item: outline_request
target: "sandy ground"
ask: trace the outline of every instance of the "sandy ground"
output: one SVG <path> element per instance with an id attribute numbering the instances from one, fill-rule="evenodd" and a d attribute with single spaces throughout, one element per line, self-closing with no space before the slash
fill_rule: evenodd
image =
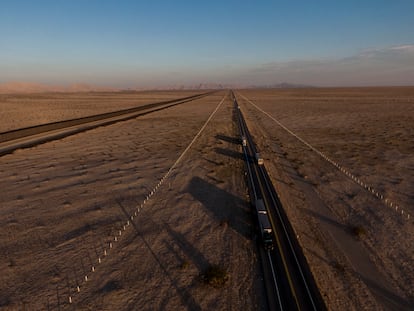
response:
<path id="1" fill-rule="evenodd" d="M 186 148 L 224 96 L 224 92 L 132 120 L 100 128 L 0 157 L 0 310 L 20 310 L 70 309 L 67 298 L 71 295 L 76 310 L 261 310 L 265 300 L 255 238 L 254 221 L 247 199 L 243 176 L 244 168 L 230 101 L 228 97 L 178 165 L 124 230 L 128 218 L 143 202 Z M 413 218 L 408 220 L 368 192 L 280 127 L 277 123 L 240 96 L 245 96 L 316 148 L 395 202 L 408 213 L 413 214 L 414 155 L 414 88 L 389 88 L 385 89 L 335 89 L 259 90 L 239 91 L 238 99 L 289 217 L 296 231 L 321 292 L 330 310 L 411 310 L 414 302 L 413 243 Z M 59 120 L 139 105 L 144 103 L 191 95 L 185 92 L 161 93 L 150 94 L 77 94 L 1 95 L 3 130 Z M 226 268 L 230 279 L 221 290 L 203 284 L 199 275 L 212 263 Z M 360 237 L 353 234 L 351 229 L 356 226 L 362 230 Z M 81 292 L 74 292 L 78 284 Z"/>
<path id="2" fill-rule="evenodd" d="M 0 113 L 1 111 L 0 133 L 11 130 L 36 125 L 71 119 L 139 106 L 150 103 L 154 103 L 177 98 L 189 96 L 203 92 L 201 91 L 155 91 L 151 92 L 143 91 L 141 92 L 96 92 L 74 93 L 51 93 L 29 94 L 0 94 Z"/>
<path id="3" fill-rule="evenodd" d="M 279 192 L 290 219 L 297 233 L 329 309 L 336 310 L 375 310 L 379 309 L 400 310 L 412 310 L 414 306 L 414 271 L 413 267 L 414 249 L 412 238 L 414 232 L 413 219 L 400 214 L 401 209 L 413 216 L 414 162 L 414 88 L 332 89 L 239 91 L 259 107 L 303 139 L 400 206 L 398 212 L 354 182 L 339 170 L 282 128 L 277 123 L 240 96 L 240 102 L 254 136 L 265 159 L 265 163 Z M 360 228 L 361 234 L 357 236 L 351 232 L 354 227 Z"/>
<path id="4" fill-rule="evenodd" d="M 240 158 L 240 145 L 235 142 L 236 128 L 232 121 L 232 102 L 227 98 L 205 129 L 169 176 L 123 232 L 123 225 L 152 190 L 191 141 L 223 97 L 224 92 L 206 98 L 118 124 L 100 128 L 28 149 L 0 158 L 0 186 L 2 193 L 0 204 L 0 270 L 0 308 L 6 310 L 26 308 L 33 310 L 57 309 L 58 303 L 63 310 L 69 309 L 68 296 L 73 296 L 73 305 L 78 310 L 259 310 L 264 306 L 263 286 L 261 282 L 261 269 L 257 257 L 253 220 L 247 200 L 243 174 L 244 164 Z M 223 288 L 217 289 L 203 283 L 199 275 L 211 264 L 218 264 L 228 272 L 229 280 Z M 76 285 L 80 285 L 81 293 L 75 293 Z M 108 249 L 111 241 L 114 248 Z"/>

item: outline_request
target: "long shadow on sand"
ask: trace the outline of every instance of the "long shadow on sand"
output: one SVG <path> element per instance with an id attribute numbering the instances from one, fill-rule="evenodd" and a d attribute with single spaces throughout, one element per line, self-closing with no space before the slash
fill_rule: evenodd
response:
<path id="1" fill-rule="evenodd" d="M 373 294 L 377 297 L 381 297 L 381 302 L 385 310 L 401 310 L 401 311 L 405 310 L 407 311 L 414 310 L 414 301 L 408 301 L 396 294 L 377 282 L 371 279 L 356 272 L 356 275 L 366 284 Z"/>
<path id="2" fill-rule="evenodd" d="M 240 139 L 220 134 L 217 134 L 215 137 L 215 138 L 223 141 L 228 142 L 232 144 L 240 144 Z"/>
<path id="3" fill-rule="evenodd" d="M 173 287 L 179 295 L 183 305 L 187 306 L 187 310 L 202 310 L 199 304 L 195 300 L 193 296 L 184 288 L 180 287 L 175 279 L 171 276 L 166 267 L 162 261 L 159 257 L 154 251 L 151 246 L 146 239 L 139 229 L 137 225 L 132 220 L 131 224 L 136 232 L 136 236 L 139 236 L 156 261 L 166 277 L 168 278 Z M 117 202 L 122 211 L 129 220 L 129 214 L 125 208 L 118 199 Z M 127 310 L 136 310 L 133 303 L 132 303 L 130 308 Z"/>
<path id="4" fill-rule="evenodd" d="M 193 244 L 187 240 L 185 236 L 179 232 L 174 230 L 165 222 L 164 225 L 166 230 L 183 252 L 186 258 L 182 258 L 169 244 L 168 247 L 182 263 L 186 262 L 187 258 L 196 266 L 200 273 L 209 266 L 209 262 L 201 252 L 196 248 L 195 248 Z"/>
<path id="5" fill-rule="evenodd" d="M 205 208 L 221 223 L 226 223 L 237 232 L 248 239 L 252 239 L 252 224 L 250 221 L 250 206 L 246 201 L 223 190 L 199 177 L 193 177 L 188 186 L 187 191 L 197 200 L 202 203 Z"/>
<path id="6" fill-rule="evenodd" d="M 244 160 L 245 158 L 244 154 L 243 153 L 231 150 L 218 147 L 214 148 L 214 149 L 216 153 L 224 155 L 230 157 L 240 160 Z"/>
<path id="7" fill-rule="evenodd" d="M 314 218 L 315 218 L 326 223 L 337 227 L 345 232 L 349 232 L 349 227 L 343 224 L 342 224 L 335 220 L 329 217 L 316 212 L 309 209 L 299 207 L 298 209 Z"/>
<path id="8" fill-rule="evenodd" d="M 377 301 L 383 306 L 385 310 L 414 310 L 414 305 L 413 301 L 408 301 L 400 296 L 389 287 L 386 277 L 369 258 L 365 252 L 363 246 L 359 244 L 352 244 L 354 239 L 350 234 L 350 228 L 325 215 L 303 208 L 298 209 L 336 229 L 330 229 L 331 233 L 335 231 L 334 238 L 339 240 L 343 246 L 346 245 L 348 250 L 347 256 L 354 267 L 356 276 L 364 282 L 367 286 Z M 349 253 L 350 248 L 356 249 L 356 254 Z M 323 260 L 321 257 L 317 256 Z"/>

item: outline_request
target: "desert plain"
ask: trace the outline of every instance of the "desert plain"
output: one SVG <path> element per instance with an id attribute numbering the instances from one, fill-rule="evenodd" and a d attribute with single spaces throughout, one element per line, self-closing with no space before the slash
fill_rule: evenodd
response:
<path id="1" fill-rule="evenodd" d="M 232 101 L 226 89 L 206 97 L 164 110 L 15 152 L 0 158 L 0 310 L 266 310 L 266 299 L 260 263 L 255 217 L 247 193 L 244 165 Z M 235 90 L 235 95 L 306 257 L 328 310 L 412 310 L 414 303 L 414 245 L 412 240 L 414 219 L 414 87 L 395 88 L 334 88 Z M 0 95 L 0 132 L 136 106 L 191 95 L 197 92 L 166 92 L 10 94 Z M 210 265 L 218 265 L 227 272 L 226 284 L 218 288 L 206 283 L 202 276 Z M 320 152 L 382 195 L 382 200 L 360 185 L 316 151 Z M 385 202 L 385 198 L 399 206 L 397 210 Z"/>

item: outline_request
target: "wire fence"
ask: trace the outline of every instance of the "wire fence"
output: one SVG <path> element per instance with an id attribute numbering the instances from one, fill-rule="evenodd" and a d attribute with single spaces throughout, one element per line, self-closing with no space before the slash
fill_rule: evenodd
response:
<path id="1" fill-rule="evenodd" d="M 244 100 L 253 106 L 258 110 L 263 113 L 275 122 L 282 128 L 312 150 L 322 157 L 322 158 L 335 167 L 354 182 L 369 192 L 374 196 L 380 200 L 388 207 L 392 208 L 396 212 L 402 216 L 406 220 L 410 220 L 410 213 L 378 191 L 375 187 L 366 183 L 342 165 L 332 159 L 312 145 L 299 136 L 288 128 L 278 120 L 255 104 L 245 96 L 241 94 L 239 94 Z"/>
<path id="2" fill-rule="evenodd" d="M 84 240 L 82 244 L 95 246 L 80 251 L 78 256 L 70 267 L 66 269 L 61 269 L 57 267 L 58 270 L 65 270 L 63 279 L 56 284 L 54 293 L 48 293 L 47 297 L 36 303 L 32 299 L 29 301 L 24 300 L 18 305 L 17 310 L 76 310 L 76 299 L 78 294 L 87 286 L 94 274 L 107 257 L 114 253 L 119 243 L 125 235 L 142 210 L 147 206 L 149 201 L 153 198 L 160 188 L 170 176 L 174 170 L 199 137 L 223 103 L 229 94 L 226 94 L 219 103 L 201 128 L 197 133 L 189 144 L 168 170 L 147 193 L 141 203 L 137 204 L 128 214 L 126 218 L 119 226 L 116 230 L 112 230 L 110 235 L 90 243 Z"/>

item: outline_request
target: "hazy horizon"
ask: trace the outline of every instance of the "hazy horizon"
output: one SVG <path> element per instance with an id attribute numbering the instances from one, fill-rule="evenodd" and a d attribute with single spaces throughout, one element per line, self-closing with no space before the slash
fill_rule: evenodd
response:
<path id="1" fill-rule="evenodd" d="M 103 87 L 124 88 L 161 88 L 175 85 L 192 86 L 200 83 L 234 85 L 270 85 L 284 82 L 317 86 L 385 86 L 414 85 L 414 1 L 373 1 L 337 3 L 330 1 L 301 1 L 301 5 L 278 1 L 262 1 L 258 4 L 233 1 L 220 2 L 216 1 L 197 3 L 186 1 L 175 2 L 155 1 L 150 3 L 138 1 L 79 1 L 3 1 L 0 13 L 0 33 L 2 40 L 0 52 L 0 85 L 13 81 L 65 86 L 82 83 Z"/>

